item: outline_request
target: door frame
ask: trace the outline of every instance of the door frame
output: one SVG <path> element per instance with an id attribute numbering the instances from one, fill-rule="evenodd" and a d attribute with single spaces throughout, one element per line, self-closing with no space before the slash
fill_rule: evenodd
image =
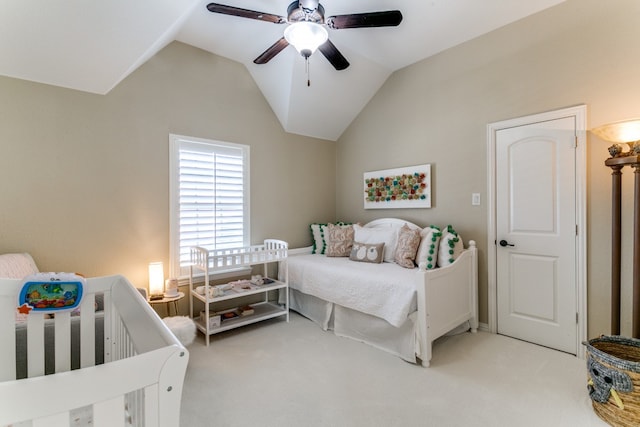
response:
<path id="1" fill-rule="evenodd" d="M 586 200 L 586 138 L 586 126 L 587 110 L 585 104 L 487 124 L 487 188 L 488 230 L 487 242 L 488 274 L 488 316 L 490 332 L 497 333 L 497 247 L 496 243 L 497 238 L 496 209 L 496 134 L 499 130 L 546 121 L 569 117 L 574 117 L 576 125 L 576 149 L 575 153 L 576 171 L 576 243 L 576 279 L 577 339 L 576 346 L 577 358 L 585 359 L 585 352 L 581 343 L 587 339 L 587 287 L 586 264 L 587 243 Z"/>

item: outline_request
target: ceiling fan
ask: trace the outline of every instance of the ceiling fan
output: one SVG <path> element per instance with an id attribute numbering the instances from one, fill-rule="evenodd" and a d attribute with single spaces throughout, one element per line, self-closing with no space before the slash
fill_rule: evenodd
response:
<path id="1" fill-rule="evenodd" d="M 324 7 L 316 0 L 300 0 L 291 2 L 287 10 L 287 17 L 245 9 L 214 3 L 209 3 L 206 8 L 211 12 L 241 17 L 279 24 L 290 24 L 284 31 L 284 35 L 255 59 L 253 62 L 257 64 L 266 64 L 291 43 L 306 60 L 318 49 L 337 70 L 344 70 L 350 65 L 348 61 L 328 38 L 327 28 L 338 30 L 342 29 L 374 27 L 396 26 L 400 24 L 403 18 L 400 10 L 395 10 L 332 16 L 325 19 Z"/>

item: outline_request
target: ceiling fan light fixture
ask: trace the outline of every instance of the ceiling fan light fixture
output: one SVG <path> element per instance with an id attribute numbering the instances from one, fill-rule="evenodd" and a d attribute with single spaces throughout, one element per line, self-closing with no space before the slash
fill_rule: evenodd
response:
<path id="1" fill-rule="evenodd" d="M 295 47 L 298 52 L 304 57 L 307 58 L 315 52 L 319 46 L 325 43 L 328 39 L 328 31 L 321 25 L 313 22 L 305 21 L 293 23 L 286 28 L 284 32 L 284 36 L 287 42 Z"/>

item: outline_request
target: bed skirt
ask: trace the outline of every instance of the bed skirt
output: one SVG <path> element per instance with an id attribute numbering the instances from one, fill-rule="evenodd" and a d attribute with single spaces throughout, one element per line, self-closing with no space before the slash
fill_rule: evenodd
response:
<path id="1" fill-rule="evenodd" d="M 356 340 L 392 354 L 412 363 L 417 363 L 416 357 L 420 357 L 419 340 L 417 336 L 418 330 L 415 321 L 416 312 L 412 313 L 404 324 L 400 327 L 394 327 L 383 319 L 337 305 L 290 288 L 290 308 L 316 323 L 324 330 L 332 330 L 335 335 Z"/>

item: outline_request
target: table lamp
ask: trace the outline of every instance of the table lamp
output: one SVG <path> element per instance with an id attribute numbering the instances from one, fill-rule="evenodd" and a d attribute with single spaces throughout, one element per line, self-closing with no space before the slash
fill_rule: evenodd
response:
<path id="1" fill-rule="evenodd" d="M 158 300 L 164 298 L 164 277 L 163 262 L 153 262 L 149 264 L 149 288 L 150 300 Z"/>

